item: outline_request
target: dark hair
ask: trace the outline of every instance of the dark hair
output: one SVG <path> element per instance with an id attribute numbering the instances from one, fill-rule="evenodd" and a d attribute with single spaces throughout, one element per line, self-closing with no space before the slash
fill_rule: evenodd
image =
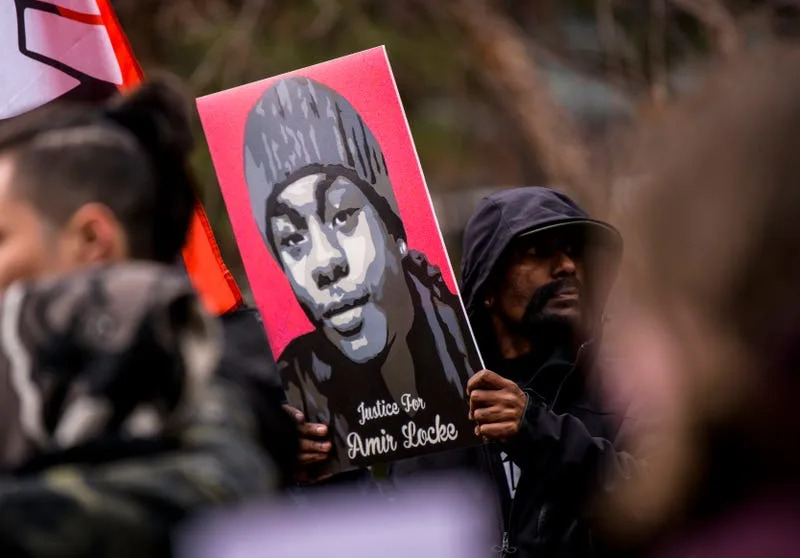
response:
<path id="1" fill-rule="evenodd" d="M 113 212 L 126 231 L 132 257 L 172 263 L 178 257 L 187 233 L 194 201 L 194 180 L 187 161 L 192 145 L 188 106 L 184 98 L 172 81 L 162 78 L 143 85 L 129 94 L 120 95 L 101 106 L 82 103 L 54 103 L 0 124 L 0 156 L 11 155 L 14 164 L 13 183 L 15 191 L 30 201 L 47 220 L 57 226 L 65 224 L 78 208 L 89 202 L 101 202 Z"/>

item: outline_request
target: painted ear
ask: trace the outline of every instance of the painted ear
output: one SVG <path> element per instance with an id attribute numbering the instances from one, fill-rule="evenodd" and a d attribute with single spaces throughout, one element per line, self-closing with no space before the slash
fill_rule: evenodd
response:
<path id="1" fill-rule="evenodd" d="M 402 239 L 398 239 L 397 242 L 397 246 L 401 256 L 406 256 L 408 252 L 408 249 L 406 241 Z"/>

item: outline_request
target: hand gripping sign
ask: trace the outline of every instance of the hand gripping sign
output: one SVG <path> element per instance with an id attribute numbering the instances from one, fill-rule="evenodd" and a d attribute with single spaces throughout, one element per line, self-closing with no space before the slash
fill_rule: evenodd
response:
<path id="1" fill-rule="evenodd" d="M 477 443 L 468 415 L 465 391 L 467 379 L 482 366 L 457 289 L 385 51 L 380 47 L 199 99 L 198 107 L 242 256 L 279 368 L 290 403 L 302 411 L 309 422 L 328 423 L 334 446 L 328 472 Z"/>

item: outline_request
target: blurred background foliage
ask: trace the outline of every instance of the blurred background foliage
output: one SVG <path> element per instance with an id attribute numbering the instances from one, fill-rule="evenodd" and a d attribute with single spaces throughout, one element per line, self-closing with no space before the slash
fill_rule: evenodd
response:
<path id="1" fill-rule="evenodd" d="M 603 217 L 611 195 L 604 177 L 622 148 L 617 131 L 644 124 L 679 95 L 699 82 L 709 63 L 769 41 L 796 37 L 800 31 L 800 0 L 156 0 L 114 0 L 115 9 L 145 71 L 166 70 L 185 78 L 191 94 L 200 96 L 382 44 L 386 46 L 449 251 L 458 267 L 462 226 L 479 198 L 492 189 L 515 185 L 558 185 Z M 200 141 L 194 160 L 203 189 L 201 194 L 224 256 L 246 294 L 249 290 L 205 142 Z"/>

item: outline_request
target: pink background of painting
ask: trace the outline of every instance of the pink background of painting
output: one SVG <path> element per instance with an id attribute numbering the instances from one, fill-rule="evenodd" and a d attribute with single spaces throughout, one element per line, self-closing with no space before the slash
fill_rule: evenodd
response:
<path id="1" fill-rule="evenodd" d="M 409 247 L 424 252 L 432 264 L 439 266 L 450 289 L 457 293 L 456 281 L 445 250 L 413 143 L 384 48 L 377 47 L 372 49 L 200 98 L 197 103 L 202 123 L 243 262 L 273 351 L 277 358 L 292 339 L 311 330 L 312 326 L 299 306 L 283 272 L 267 250 L 252 214 L 244 173 L 243 150 L 245 124 L 249 111 L 266 89 L 277 80 L 295 75 L 308 77 L 328 86 L 345 97 L 359 113 L 380 144 L 387 163 L 399 210 L 406 229 Z"/>

